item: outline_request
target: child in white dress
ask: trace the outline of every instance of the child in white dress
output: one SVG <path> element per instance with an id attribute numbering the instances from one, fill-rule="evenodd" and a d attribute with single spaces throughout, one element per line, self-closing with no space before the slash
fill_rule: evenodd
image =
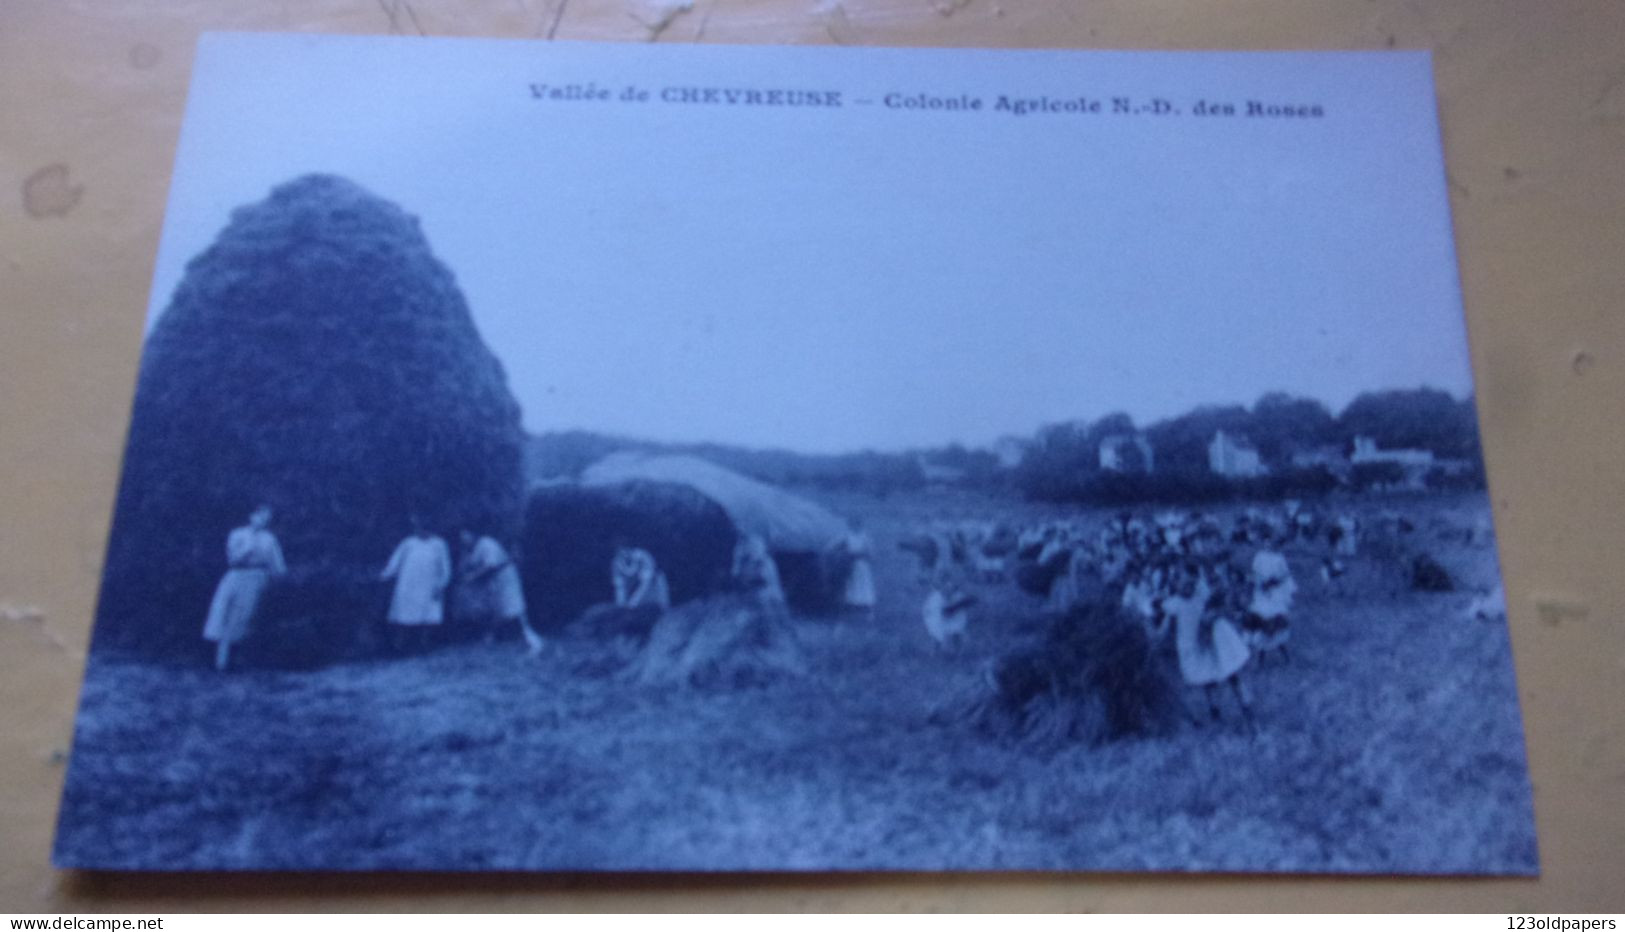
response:
<path id="1" fill-rule="evenodd" d="M 412 516 L 413 532 L 398 545 L 380 575 L 380 580 L 395 580 L 387 616 L 392 644 L 397 651 L 426 645 L 431 631 L 437 630 L 444 618 L 443 598 L 452 577 L 452 567 L 449 550 L 444 540 L 430 532 L 419 518 Z"/>

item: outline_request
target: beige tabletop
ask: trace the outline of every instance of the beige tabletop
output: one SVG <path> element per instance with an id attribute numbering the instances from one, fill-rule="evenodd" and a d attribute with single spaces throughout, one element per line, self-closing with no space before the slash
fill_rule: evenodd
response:
<path id="1" fill-rule="evenodd" d="M 1625 502 L 1625 4 L 1615 0 L 1104 0 L 1077 3 L 1012 0 L 695 0 L 687 8 L 674 0 L 125 0 L 6 0 L 0 4 L 0 718 L 0 912 L 301 910 L 1030 910 L 1338 910 L 1522 912 L 1625 911 Z M 47 857 L 134 380 L 150 277 L 197 34 L 216 28 L 678 42 L 1162 49 L 1433 49 L 1470 336 L 1534 783 L 1543 876 L 1537 880 L 1195 877 L 1110 875 L 496 876 L 85 875 L 53 871 Z"/>

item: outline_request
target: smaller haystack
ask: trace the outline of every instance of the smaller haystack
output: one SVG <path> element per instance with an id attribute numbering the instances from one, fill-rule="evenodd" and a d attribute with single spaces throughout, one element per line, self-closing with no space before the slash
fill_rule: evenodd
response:
<path id="1" fill-rule="evenodd" d="M 734 689 L 763 685 L 790 676 L 804 675 L 807 666 L 787 614 L 765 607 L 752 596 L 727 594 L 694 601 L 666 612 L 654 626 L 644 647 L 627 670 L 628 677 L 644 685 L 671 685 L 709 689 Z"/>
<path id="2" fill-rule="evenodd" d="M 956 704 L 937 714 L 938 722 L 966 721 L 981 734 L 1053 751 L 1069 744 L 1095 745 L 1124 738 L 1165 733 L 1178 727 L 1185 716 L 1181 683 L 1170 659 L 1156 649 L 1138 622 L 1107 604 L 1083 604 L 1055 622 L 1040 645 L 1006 655 L 995 662 L 984 682 Z"/>
<path id="3" fill-rule="evenodd" d="M 591 607 L 615 601 L 610 568 L 618 542 L 647 550 L 666 577 L 672 601 L 677 604 L 724 590 L 728 583 L 738 532 L 722 507 L 687 486 L 641 481 L 602 487 L 561 484 L 540 486 L 530 492 L 521 555 L 521 569 L 532 620 L 541 630 L 555 632 L 579 618 Z"/>

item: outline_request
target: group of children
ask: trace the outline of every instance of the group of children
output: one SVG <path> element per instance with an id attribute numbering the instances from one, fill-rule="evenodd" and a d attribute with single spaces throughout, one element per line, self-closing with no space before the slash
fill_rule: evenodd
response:
<path id="1" fill-rule="evenodd" d="M 1096 546 L 1099 572 L 1109 590 L 1120 590 L 1119 605 L 1139 620 L 1153 644 L 1162 645 L 1171 640 L 1183 682 L 1204 692 L 1211 718 L 1220 719 L 1220 695 L 1228 690 L 1249 727 L 1253 724 L 1251 701 L 1241 674 L 1255 657 L 1260 665 L 1273 655 L 1286 663 L 1291 632 L 1291 610 L 1298 583 L 1280 546 L 1290 531 L 1255 514 L 1243 514 L 1227 530 L 1215 517 L 1200 514 L 1165 517 L 1161 520 L 1120 516 L 1106 528 Z"/>
<path id="2" fill-rule="evenodd" d="M 393 585 L 386 618 L 391 646 L 399 652 L 422 646 L 444 620 L 446 594 L 454 581 L 459 585 L 467 612 L 493 626 L 516 624 L 532 654 L 541 653 L 545 643 L 529 623 L 518 567 L 496 539 L 467 529 L 460 532 L 462 558 L 454 569 L 449 546 L 415 515 L 411 519 L 412 532 L 396 547 L 377 578 Z M 261 505 L 253 510 L 247 524 L 229 533 L 226 550 L 228 568 L 215 589 L 202 634 L 215 645 L 215 667 L 222 672 L 228 669 L 233 646 L 250 634 L 261 597 L 272 580 L 288 572 L 279 542 L 269 528 L 274 513 L 269 505 Z"/>
<path id="3" fill-rule="evenodd" d="M 1028 529 L 932 527 L 931 545 L 925 548 L 926 592 L 921 611 L 928 634 L 940 647 L 955 649 L 965 636 L 977 597 L 965 583 L 1003 570 L 1006 559 L 1043 568 L 1049 579 L 1046 610 L 1063 616 L 1080 603 L 1112 602 L 1140 621 L 1153 644 L 1170 645 L 1185 683 L 1204 690 L 1212 718 L 1220 718 L 1220 696 L 1227 690 L 1250 725 L 1252 706 L 1241 675 L 1254 658 L 1287 660 L 1296 580 L 1281 547 L 1293 540 L 1325 539 L 1328 561 L 1354 553 L 1356 529 L 1349 519 L 1324 520 L 1290 504 L 1279 513 L 1251 509 L 1226 523 L 1204 513 L 1119 514 L 1091 535 L 1078 521 L 1054 521 Z M 461 558 L 454 567 L 449 546 L 413 515 L 411 533 L 395 549 L 377 577 L 394 584 L 386 617 L 391 644 L 399 652 L 422 646 L 445 617 L 445 593 L 456 582 L 464 613 L 490 626 L 517 625 L 531 654 L 542 652 L 545 643 L 529 623 L 518 567 L 497 539 L 466 529 L 460 533 Z M 228 569 L 217 587 L 203 632 L 216 646 L 216 668 L 228 669 L 232 647 L 249 633 L 260 598 L 272 579 L 288 571 L 280 546 L 269 528 L 273 511 L 263 504 L 227 538 Z M 616 606 L 669 608 L 672 596 L 665 574 L 647 550 L 619 540 L 609 570 Z M 731 575 L 735 588 L 752 596 L 766 613 L 787 613 L 787 603 L 775 560 L 760 535 L 740 537 L 732 557 Z M 848 538 L 835 544 L 846 570 L 843 599 L 847 606 L 872 613 L 876 596 L 870 542 L 855 522 Z"/>
<path id="4" fill-rule="evenodd" d="M 1323 519 L 1289 501 L 1281 510 L 1250 509 L 1227 522 L 1204 512 L 1150 514 L 1121 513 L 1096 530 L 1079 521 L 1057 520 L 1016 531 L 1006 527 L 940 525 L 931 531 L 933 546 L 922 548 L 927 589 L 921 612 L 928 633 L 940 646 L 952 649 L 963 638 L 976 597 L 965 584 L 968 578 L 988 579 L 990 567 L 1001 572 L 1006 561 L 1047 581 L 1045 611 L 1064 617 L 1079 604 L 1115 604 L 1140 622 L 1152 644 L 1173 654 L 1184 682 L 1204 692 L 1212 718 L 1220 718 L 1220 696 L 1229 691 L 1249 727 L 1252 721 L 1251 701 L 1241 675 L 1251 662 L 1288 662 L 1292 607 L 1298 584 L 1282 548 L 1295 541 L 1326 540 L 1328 562 L 1355 553 L 1356 527 L 1350 518 Z"/>
<path id="5" fill-rule="evenodd" d="M 449 546 L 413 514 L 410 534 L 396 547 L 377 578 L 394 584 L 386 617 L 391 647 L 398 653 L 421 648 L 445 618 L 447 589 L 457 583 L 462 613 L 493 632 L 516 624 L 531 654 L 540 654 L 546 644 L 529 622 L 520 574 L 514 560 L 495 538 L 464 529 L 460 534 L 462 557 L 454 568 Z M 272 580 L 288 572 L 279 542 L 269 528 L 273 515 L 270 505 L 259 505 L 251 514 L 247 524 L 229 532 L 226 549 L 228 568 L 215 589 L 202 636 L 216 645 L 215 667 L 223 672 L 229 667 L 232 647 L 250 634 L 260 600 Z M 618 539 L 609 567 L 614 603 L 619 608 L 653 607 L 663 612 L 672 605 L 669 581 L 650 551 Z M 765 613 L 787 616 L 787 601 L 776 564 L 765 540 L 757 534 L 741 535 L 732 557 L 731 578 L 736 589 L 751 596 Z M 849 607 L 872 613 L 875 602 L 875 581 L 867 535 L 855 523 L 850 536 L 836 544 L 846 568 L 843 598 Z"/>

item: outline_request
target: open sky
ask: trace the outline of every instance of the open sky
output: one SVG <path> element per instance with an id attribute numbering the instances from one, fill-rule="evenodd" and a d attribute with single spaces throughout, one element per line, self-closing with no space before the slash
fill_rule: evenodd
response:
<path id="1" fill-rule="evenodd" d="M 235 207 L 262 199 L 275 185 L 311 171 L 343 174 L 419 216 L 434 251 L 456 274 L 484 337 L 503 360 L 531 431 L 579 428 L 660 440 L 724 442 L 822 452 L 984 442 L 1051 422 L 1124 410 L 1143 423 L 1205 403 L 1250 402 L 1269 389 L 1317 397 L 1336 410 L 1363 390 L 1431 385 L 1465 396 L 1471 385 L 1428 57 L 1423 53 L 1243 54 L 990 52 L 642 46 L 501 41 L 213 36 L 200 47 L 149 311 L 160 314 L 190 259 L 213 241 Z M 788 88 L 839 91 L 843 107 L 794 108 L 661 103 L 666 87 Z M 992 109 L 1001 96 L 1169 101 L 1176 115 L 1014 114 Z M 531 82 L 647 88 L 648 102 L 534 101 Z M 1323 118 L 1194 117 L 1197 100 L 1320 105 Z M 890 94 L 981 97 L 979 112 L 891 109 Z"/>

